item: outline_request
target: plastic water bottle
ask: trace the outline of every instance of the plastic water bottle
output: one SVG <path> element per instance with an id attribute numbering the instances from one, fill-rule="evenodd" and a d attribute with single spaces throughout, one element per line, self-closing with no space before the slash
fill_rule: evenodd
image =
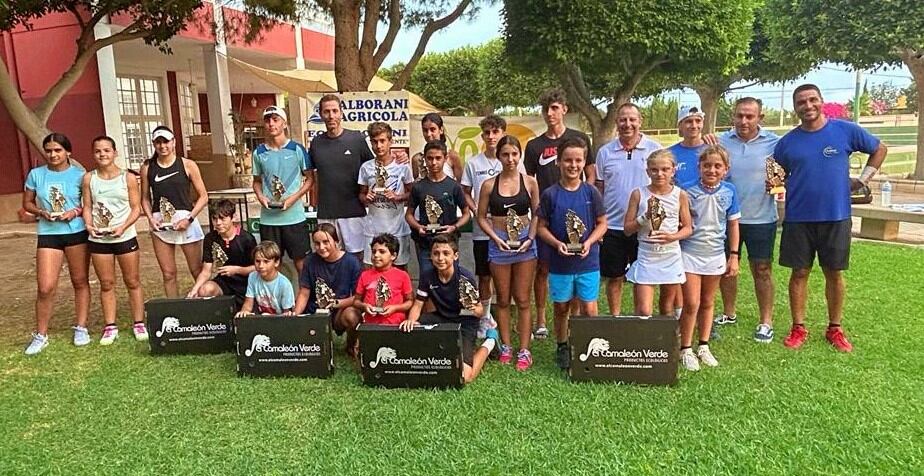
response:
<path id="1" fill-rule="evenodd" d="M 891 203 L 892 188 L 892 184 L 887 180 L 882 183 L 880 193 L 881 191 L 881 206 L 886 207 L 890 207 Z"/>

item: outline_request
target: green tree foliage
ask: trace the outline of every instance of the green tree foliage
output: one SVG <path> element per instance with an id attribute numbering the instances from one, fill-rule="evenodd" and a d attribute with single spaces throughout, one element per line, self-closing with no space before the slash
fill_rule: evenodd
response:
<path id="1" fill-rule="evenodd" d="M 912 113 L 916 113 L 920 112 L 918 102 L 918 90 L 916 85 L 914 81 L 912 83 L 902 90 L 902 94 L 906 97 L 906 107 L 908 112 Z"/>
<path id="2" fill-rule="evenodd" d="M 868 89 L 869 95 L 872 101 L 881 101 L 890 108 L 895 108 L 898 102 L 898 98 L 903 94 L 903 89 L 890 82 L 877 84 Z"/>

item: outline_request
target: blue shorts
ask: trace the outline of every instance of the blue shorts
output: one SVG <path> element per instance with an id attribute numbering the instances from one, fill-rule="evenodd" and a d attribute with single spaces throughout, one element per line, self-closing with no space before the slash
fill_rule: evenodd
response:
<path id="1" fill-rule="evenodd" d="M 582 301 L 587 302 L 597 301 L 599 296 L 600 278 L 600 271 L 590 271 L 579 274 L 561 274 L 549 273 L 549 289 L 552 302 L 557 303 L 565 303 L 570 301 L 575 297 Z"/>
<path id="2" fill-rule="evenodd" d="M 748 260 L 754 262 L 767 262 L 772 261 L 777 231 L 777 222 L 763 224 L 739 224 L 739 235 L 738 252 L 742 251 L 742 243 L 747 252 Z"/>

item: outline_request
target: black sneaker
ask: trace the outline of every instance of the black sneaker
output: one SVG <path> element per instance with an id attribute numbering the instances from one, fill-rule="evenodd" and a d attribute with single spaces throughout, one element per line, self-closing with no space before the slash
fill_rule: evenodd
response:
<path id="1" fill-rule="evenodd" d="M 558 367 L 564 370 L 570 368 L 570 351 L 568 345 L 559 345 L 557 349 L 556 358 L 556 362 Z"/>

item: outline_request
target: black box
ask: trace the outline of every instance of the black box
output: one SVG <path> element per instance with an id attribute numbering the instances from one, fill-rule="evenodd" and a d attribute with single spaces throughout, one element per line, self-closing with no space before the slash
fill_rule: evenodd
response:
<path id="1" fill-rule="evenodd" d="M 363 383 L 369 386 L 381 386 L 389 388 L 463 388 L 460 324 L 437 324 L 417 327 L 411 332 L 403 332 L 396 326 L 362 324 L 358 327 L 360 343 L 360 360 Z"/>
<path id="2" fill-rule="evenodd" d="M 259 315 L 235 318 L 237 341 L 238 374 L 242 376 L 272 377 L 281 376 L 328 378 L 333 374 L 333 366 L 330 315 L 271 316 Z"/>
<path id="3" fill-rule="evenodd" d="M 657 385 L 671 385 L 676 382 L 679 359 L 679 322 L 672 316 L 641 317 L 637 316 L 620 316 L 594 317 L 582 316 L 570 318 L 569 344 L 571 356 L 569 374 L 572 381 L 613 381 Z"/>
<path id="4" fill-rule="evenodd" d="M 233 318 L 235 311 L 235 299 L 231 296 L 220 296 L 206 299 L 169 299 L 161 298 L 148 300 L 145 304 L 145 313 L 151 354 L 204 354 L 230 352 L 234 350 Z"/>

